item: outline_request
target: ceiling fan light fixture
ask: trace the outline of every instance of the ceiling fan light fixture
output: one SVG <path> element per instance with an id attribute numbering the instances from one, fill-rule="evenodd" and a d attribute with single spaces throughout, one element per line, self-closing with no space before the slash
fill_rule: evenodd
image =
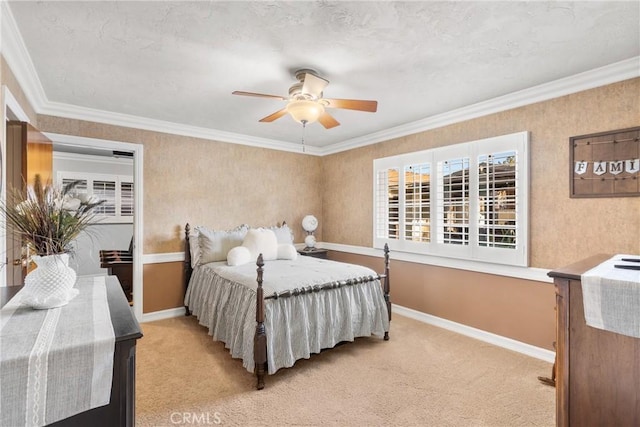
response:
<path id="1" fill-rule="evenodd" d="M 294 120 L 300 123 L 310 124 L 318 120 L 318 119 L 324 112 L 324 106 L 316 101 L 304 100 L 293 100 L 286 106 L 286 110 Z"/>

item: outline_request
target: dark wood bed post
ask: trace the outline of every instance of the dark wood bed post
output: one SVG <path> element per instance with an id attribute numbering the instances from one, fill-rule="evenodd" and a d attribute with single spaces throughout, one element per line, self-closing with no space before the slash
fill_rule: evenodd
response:
<path id="1" fill-rule="evenodd" d="M 264 379 L 267 369 L 267 352 L 266 329 L 264 323 L 264 303 L 262 281 L 263 283 L 263 271 L 264 263 L 262 253 L 257 258 L 257 286 L 256 309 L 256 322 L 257 322 L 254 339 L 254 351 L 255 373 L 257 377 L 257 389 L 260 390 L 264 388 Z"/>
<path id="2" fill-rule="evenodd" d="M 388 313 L 389 321 L 391 321 L 392 314 L 390 296 L 390 280 L 389 257 L 389 248 L 388 244 L 385 244 L 384 249 L 385 268 L 384 275 L 385 273 L 384 288 L 383 287 L 384 294 L 384 298 L 386 302 Z M 387 330 L 384 336 L 384 340 L 389 340 L 389 334 Z"/>
<path id="3" fill-rule="evenodd" d="M 187 223 L 185 226 L 185 249 L 184 272 L 184 296 L 185 296 L 192 272 L 191 262 L 190 243 L 190 225 Z M 184 305 L 185 311 L 185 316 L 189 316 L 191 313 L 188 306 L 186 304 Z"/>

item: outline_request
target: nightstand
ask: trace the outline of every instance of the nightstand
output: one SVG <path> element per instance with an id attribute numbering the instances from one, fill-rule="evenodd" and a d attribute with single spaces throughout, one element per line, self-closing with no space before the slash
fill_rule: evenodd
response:
<path id="1" fill-rule="evenodd" d="M 315 257 L 316 258 L 327 259 L 328 250 L 327 249 L 317 248 L 314 248 L 310 249 L 304 249 L 298 250 L 299 255 Z"/>

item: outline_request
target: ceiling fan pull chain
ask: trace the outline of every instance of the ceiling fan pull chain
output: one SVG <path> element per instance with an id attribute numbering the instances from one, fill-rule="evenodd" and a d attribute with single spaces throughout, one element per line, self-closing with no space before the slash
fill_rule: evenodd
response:
<path id="1" fill-rule="evenodd" d="M 305 140 L 304 140 L 306 125 L 306 120 L 303 120 L 302 123 L 303 127 L 302 138 L 302 152 L 305 153 Z"/>

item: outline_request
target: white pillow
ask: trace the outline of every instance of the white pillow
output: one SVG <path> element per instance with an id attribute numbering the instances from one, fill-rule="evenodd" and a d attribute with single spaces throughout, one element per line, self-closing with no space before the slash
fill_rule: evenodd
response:
<path id="1" fill-rule="evenodd" d="M 249 249 L 243 246 L 239 246 L 232 248 L 229 252 L 227 256 L 227 264 L 230 266 L 235 266 L 245 264 L 252 261 L 251 251 L 250 253 Z"/>
<path id="2" fill-rule="evenodd" d="M 294 245 L 290 244 L 279 244 L 278 247 L 277 259 L 282 260 L 296 260 L 298 253 Z"/>
<path id="3" fill-rule="evenodd" d="M 222 261 L 226 260 L 228 252 L 233 248 L 241 245 L 248 230 L 248 225 L 242 225 L 232 230 L 220 231 L 211 230 L 204 227 L 197 227 L 200 253 L 198 261 L 199 265 L 216 261 Z"/>
<path id="4" fill-rule="evenodd" d="M 275 226 L 268 228 L 275 233 L 277 240 L 278 244 L 292 244 L 294 239 L 292 230 L 290 228 L 285 222 L 282 226 Z"/>
<path id="5" fill-rule="evenodd" d="M 241 245 L 245 247 L 249 250 L 253 259 L 256 259 L 260 253 L 262 253 L 264 261 L 273 260 L 277 259 L 278 251 L 278 244 L 276 236 L 272 230 L 260 228 L 258 229 L 252 229 L 248 230 Z"/>

